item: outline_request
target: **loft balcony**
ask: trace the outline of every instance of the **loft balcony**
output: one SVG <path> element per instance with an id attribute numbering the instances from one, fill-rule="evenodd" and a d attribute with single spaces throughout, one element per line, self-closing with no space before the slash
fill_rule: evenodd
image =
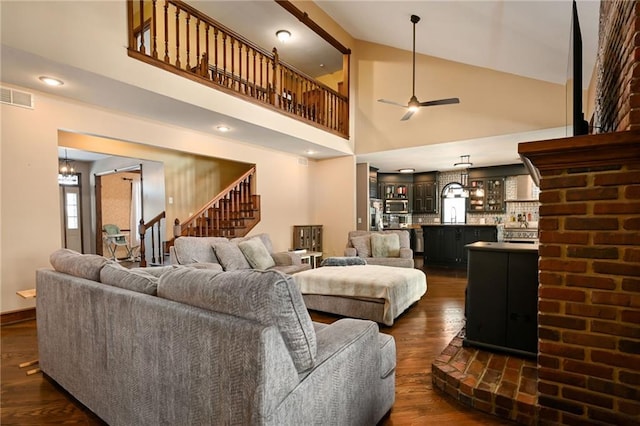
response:
<path id="1" fill-rule="evenodd" d="M 340 84 L 334 89 L 282 61 L 275 46 L 270 50 L 261 47 L 181 0 L 128 0 L 128 53 L 131 57 L 229 94 L 277 111 L 283 114 L 348 139 L 349 135 L 349 113 L 348 84 Z M 348 49 L 343 48 L 343 81 L 348 82 Z M 288 2 L 280 2 L 301 20 L 309 18 Z"/>

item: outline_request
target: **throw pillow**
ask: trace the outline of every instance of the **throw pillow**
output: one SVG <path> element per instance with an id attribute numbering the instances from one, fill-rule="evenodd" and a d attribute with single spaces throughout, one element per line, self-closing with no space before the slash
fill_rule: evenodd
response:
<path id="1" fill-rule="evenodd" d="M 100 281 L 104 284 L 113 286 L 141 293 L 152 295 L 156 295 L 157 289 L 158 278 L 140 269 L 128 269 L 114 262 L 109 262 L 100 270 Z"/>
<path id="2" fill-rule="evenodd" d="M 109 260 L 102 256 L 90 254 L 82 254 L 72 250 L 66 249 L 58 249 L 50 255 L 50 263 L 56 271 L 83 278 L 95 281 L 100 281 L 100 272 L 102 268 Z"/>
<path id="3" fill-rule="evenodd" d="M 253 269 L 265 270 L 275 266 L 275 262 L 268 251 L 261 239 L 256 237 L 245 240 L 238 243 L 238 246 Z"/>
<path id="4" fill-rule="evenodd" d="M 215 254 L 219 261 L 225 271 L 230 271 L 244 269 L 251 269 L 251 267 L 244 256 L 242 252 L 236 243 L 226 242 L 213 243 Z"/>
<path id="5" fill-rule="evenodd" d="M 385 234 L 373 233 L 371 236 L 371 241 L 372 257 L 400 257 L 400 245 L 399 236 L 394 233 Z"/>
<path id="6" fill-rule="evenodd" d="M 359 257 L 371 257 L 371 240 L 370 235 L 364 235 L 362 236 L 355 236 L 351 238 L 351 242 L 352 246 L 356 249 L 357 255 Z"/>
<path id="7" fill-rule="evenodd" d="M 365 265 L 367 264 L 365 259 L 360 257 L 328 257 L 322 261 L 320 266 L 344 266 L 361 265 Z"/>

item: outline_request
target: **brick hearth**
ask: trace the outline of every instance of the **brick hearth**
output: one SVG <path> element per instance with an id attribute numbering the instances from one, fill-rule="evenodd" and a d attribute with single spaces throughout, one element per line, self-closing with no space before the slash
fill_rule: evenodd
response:
<path id="1" fill-rule="evenodd" d="M 476 348 L 463 346 L 464 329 L 448 345 L 432 365 L 432 378 L 434 386 L 467 406 L 504 418 L 516 421 L 521 424 L 531 425 L 536 424 L 536 416 L 537 366 L 535 361 L 514 356 L 491 352 Z"/>

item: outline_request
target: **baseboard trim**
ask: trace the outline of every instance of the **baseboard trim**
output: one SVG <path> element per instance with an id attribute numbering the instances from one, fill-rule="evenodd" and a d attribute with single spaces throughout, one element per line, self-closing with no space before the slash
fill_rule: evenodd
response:
<path id="1" fill-rule="evenodd" d="M 36 307 L 19 310 L 2 313 L 0 316 L 0 325 L 5 325 L 24 321 L 36 319 Z"/>

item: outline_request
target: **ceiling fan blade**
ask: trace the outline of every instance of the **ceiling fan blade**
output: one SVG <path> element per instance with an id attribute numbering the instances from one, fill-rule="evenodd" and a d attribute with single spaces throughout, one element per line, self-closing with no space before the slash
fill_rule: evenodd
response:
<path id="1" fill-rule="evenodd" d="M 416 112 L 414 111 L 409 110 L 401 119 L 401 121 L 405 121 L 411 118 L 411 116 Z"/>
<path id="2" fill-rule="evenodd" d="M 385 103 L 398 106 L 405 108 L 407 107 L 407 105 L 398 103 L 396 102 L 384 99 L 378 99 L 378 102 Z"/>
<path id="3" fill-rule="evenodd" d="M 443 99 L 424 102 L 420 102 L 420 106 L 435 106 L 440 105 L 455 104 L 459 104 L 460 102 L 459 98 L 446 98 L 448 99 Z"/>

